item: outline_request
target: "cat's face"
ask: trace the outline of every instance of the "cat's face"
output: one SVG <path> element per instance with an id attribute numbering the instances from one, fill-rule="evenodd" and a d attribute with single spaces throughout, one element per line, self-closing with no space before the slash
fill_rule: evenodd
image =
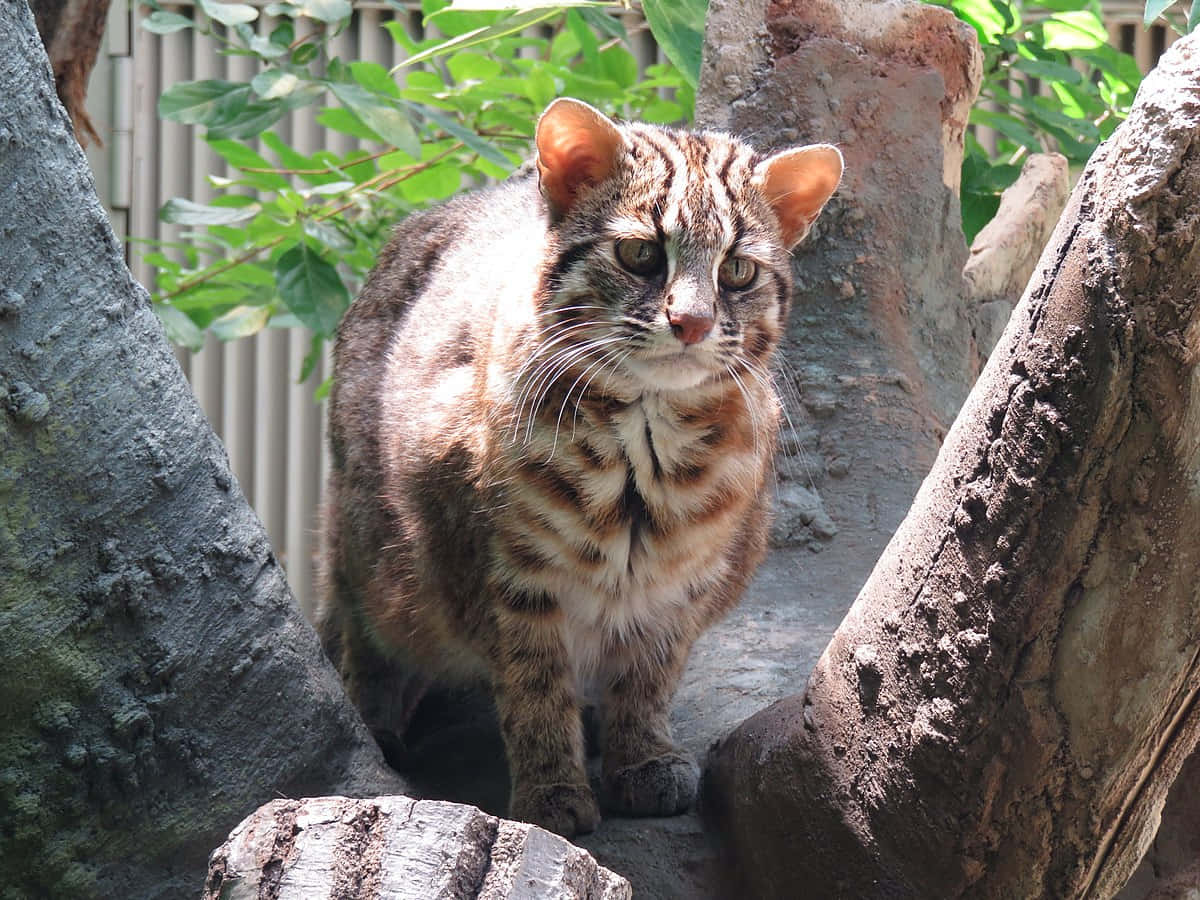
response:
<path id="1" fill-rule="evenodd" d="M 622 374 L 652 390 L 682 390 L 727 373 L 742 378 L 747 370 L 762 372 L 785 326 L 791 287 L 789 254 L 836 185 L 841 172 L 841 158 L 833 148 L 821 147 L 763 157 L 741 142 L 720 134 L 682 132 L 640 125 L 616 126 L 583 104 L 559 100 L 539 122 L 539 162 L 543 189 L 557 222 L 560 252 L 547 271 L 548 303 L 544 313 L 546 330 L 559 336 L 565 348 L 590 348 L 586 358 L 595 371 Z M 558 133 L 545 120 L 563 103 L 572 104 Z"/>

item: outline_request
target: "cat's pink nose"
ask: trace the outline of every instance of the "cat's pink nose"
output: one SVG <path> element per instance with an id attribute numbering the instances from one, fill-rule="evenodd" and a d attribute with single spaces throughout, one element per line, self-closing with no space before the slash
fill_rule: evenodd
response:
<path id="1" fill-rule="evenodd" d="M 707 336 L 714 326 L 714 319 L 708 316 L 680 313 L 668 312 L 668 318 L 675 336 L 686 345 L 698 344 Z"/>

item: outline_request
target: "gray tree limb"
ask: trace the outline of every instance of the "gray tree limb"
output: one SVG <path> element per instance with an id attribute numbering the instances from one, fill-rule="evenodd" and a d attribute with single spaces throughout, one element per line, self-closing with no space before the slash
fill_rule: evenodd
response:
<path id="1" fill-rule="evenodd" d="M 247 812 L 274 796 L 310 793 L 393 793 L 402 787 L 385 766 L 293 601 L 265 534 L 229 470 L 226 456 L 192 397 L 146 295 L 127 270 L 56 91 L 26 0 L 0 0 L 0 648 L 0 882 L 21 896 L 179 897 L 195 894 L 209 852 Z"/>

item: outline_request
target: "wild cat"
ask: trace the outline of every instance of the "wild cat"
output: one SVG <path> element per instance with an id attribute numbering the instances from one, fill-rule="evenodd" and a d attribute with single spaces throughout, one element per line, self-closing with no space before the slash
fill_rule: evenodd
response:
<path id="1" fill-rule="evenodd" d="M 766 155 L 727 135 L 614 122 L 583 102 L 560 98 L 547 107 L 536 127 L 536 171 L 411 216 L 398 228 L 338 331 L 330 415 L 332 452 L 325 555 L 326 590 L 317 617 L 323 641 L 376 734 L 401 733 L 413 704 L 411 673 L 485 681 L 494 696 L 511 775 L 510 816 L 569 836 L 596 828 L 600 810 L 585 772 L 580 700 L 585 684 L 597 692 L 601 709 L 602 801 L 610 812 L 640 816 L 680 814 L 692 803 L 699 774 L 692 757 L 673 743 L 667 713 L 691 646 L 703 630 L 735 605 L 764 554 L 771 466 L 780 407 L 767 369 L 788 317 L 791 286 L 789 250 L 801 240 L 840 181 L 843 160 L 835 147 L 819 144 Z"/>

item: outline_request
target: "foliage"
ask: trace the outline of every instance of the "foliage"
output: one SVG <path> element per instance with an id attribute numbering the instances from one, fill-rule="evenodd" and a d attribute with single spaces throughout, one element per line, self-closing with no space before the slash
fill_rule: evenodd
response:
<path id="1" fill-rule="evenodd" d="M 1200 23 L 1200 3 L 1192 1 L 1185 20 L 1177 14 L 1178 8 L 1185 4 L 1180 0 L 1146 0 L 1144 11 L 1144 23 L 1147 28 L 1160 18 L 1180 34 L 1187 34 L 1195 30 Z"/>
<path id="2" fill-rule="evenodd" d="M 315 337 L 301 377 L 306 379 L 394 224 L 406 213 L 450 196 L 466 186 L 505 177 L 526 157 L 538 114 L 555 96 L 574 95 L 608 112 L 660 123 L 691 120 L 706 0 L 643 0 L 647 19 L 674 64 L 650 65 L 641 76 L 624 23 L 600 2 L 563 0 L 554 8 L 460 0 L 422 0 L 426 25 L 441 36 L 416 41 L 399 18 L 384 25 L 406 60 L 391 71 L 373 61 L 345 61 L 333 53 L 331 40 L 349 24 L 348 0 L 275 0 L 263 12 L 282 21 L 271 30 L 260 28 L 259 8 L 241 3 L 199 0 L 195 20 L 155 6 L 142 27 L 161 34 L 192 27 L 213 38 L 223 53 L 251 57 L 260 67 L 250 82 L 213 79 L 175 84 L 160 97 L 159 114 L 164 119 L 205 129 L 204 139 L 228 164 L 231 175 L 208 179 L 219 193 L 209 204 L 174 197 L 160 211 L 163 221 L 190 228 L 178 244 L 157 247 L 144 256 L 158 270 L 154 302 L 172 341 L 198 349 L 206 331 L 224 340 L 247 336 L 265 327 L 306 326 Z M 291 112 L 311 105 L 322 128 L 353 137 L 360 150 L 302 152 L 283 139 L 280 125 Z"/>
<path id="3" fill-rule="evenodd" d="M 1057 150 L 1074 165 L 1085 163 L 1098 144 L 1126 117 L 1141 77 L 1133 58 L 1109 46 L 1098 0 L 936 0 L 976 29 L 984 55 L 984 78 L 979 101 L 972 110 L 970 122 L 996 134 L 996 152 L 991 152 L 972 134 L 968 134 L 962 174 L 962 205 L 964 228 L 968 241 L 995 215 L 1001 191 L 1016 179 L 1025 153 Z"/>

